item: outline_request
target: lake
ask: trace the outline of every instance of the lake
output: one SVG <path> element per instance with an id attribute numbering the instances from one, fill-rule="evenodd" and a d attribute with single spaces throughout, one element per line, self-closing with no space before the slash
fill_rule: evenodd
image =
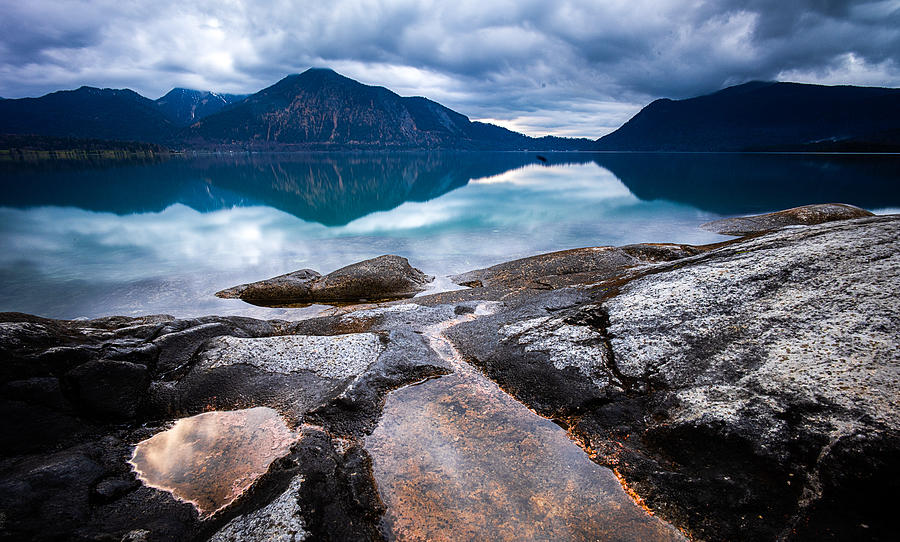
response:
<path id="1" fill-rule="evenodd" d="M 900 204 L 900 159 L 899 155 L 548 153 L 544 164 L 535 153 L 313 153 L 202 155 L 140 161 L 86 160 L 74 161 L 0 162 L 0 311 L 18 311 L 56 318 L 70 318 L 164 313 L 179 317 L 213 314 L 295 319 L 315 314 L 321 307 L 286 309 L 255 307 L 236 300 L 217 299 L 213 294 L 223 288 L 308 267 L 324 273 L 361 260 L 389 253 L 402 255 L 426 273 L 444 276 L 539 253 L 577 247 L 647 242 L 708 243 L 726 238 L 697 228 L 705 222 L 726 216 L 766 212 L 810 203 L 847 202 L 878 212 L 896 212 Z"/>

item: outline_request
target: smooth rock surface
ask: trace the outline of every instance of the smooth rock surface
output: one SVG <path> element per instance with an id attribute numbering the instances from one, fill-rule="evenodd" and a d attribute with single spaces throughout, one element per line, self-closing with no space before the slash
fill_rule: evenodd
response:
<path id="1" fill-rule="evenodd" d="M 584 274 L 589 273 L 595 277 L 607 273 L 616 274 L 639 263 L 639 259 L 616 247 L 590 247 L 543 254 L 506 262 L 487 268 L 468 272 L 449 277 L 454 283 L 472 287 L 490 287 L 494 286 L 513 287 L 522 287 L 527 286 L 545 289 L 556 286 L 553 282 L 558 282 L 560 278 L 570 278 L 570 284 L 583 280 Z"/>
<path id="2" fill-rule="evenodd" d="M 874 216 L 873 213 L 852 205 L 836 203 L 808 205 L 760 215 L 722 219 L 702 224 L 700 228 L 720 234 L 738 236 L 778 229 L 790 225 L 813 225 L 833 221 Z"/>

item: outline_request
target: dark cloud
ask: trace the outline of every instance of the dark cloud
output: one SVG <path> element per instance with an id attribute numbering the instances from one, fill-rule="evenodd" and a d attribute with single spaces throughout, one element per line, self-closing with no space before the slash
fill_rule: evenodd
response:
<path id="1" fill-rule="evenodd" d="M 460 0 L 452 3 L 435 0 L 334 0 L 327 2 L 220 0 L 131 2 L 54 0 L 4 1 L 0 30 L 0 95 L 14 97 L 85 85 L 130 87 L 152 98 L 177 85 L 231 92 L 251 92 L 310 66 L 328 66 L 366 83 L 381 84 L 406 95 L 426 95 L 474 118 L 489 118 L 526 132 L 597 136 L 617 126 L 648 101 L 659 96 L 682 98 L 753 79 L 784 79 L 813 82 L 900 86 L 900 0 L 872 1 L 801 0 L 610 0 L 606 1 Z"/>

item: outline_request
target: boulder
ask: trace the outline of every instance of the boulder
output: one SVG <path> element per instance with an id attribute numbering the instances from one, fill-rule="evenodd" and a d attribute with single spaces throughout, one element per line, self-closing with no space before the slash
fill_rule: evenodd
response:
<path id="1" fill-rule="evenodd" d="M 305 269 L 258 282 L 236 286 L 216 293 L 220 298 L 238 298 L 255 304 L 268 305 L 306 303 L 341 303 L 408 298 L 423 290 L 433 278 L 412 267 L 406 258 L 394 255 L 384 255 L 347 266 L 323 276 L 313 270 Z"/>
<path id="2" fill-rule="evenodd" d="M 702 229 L 725 235 L 741 236 L 773 230 L 792 225 L 814 225 L 834 221 L 865 217 L 874 215 L 870 212 L 852 205 L 836 203 L 818 204 L 802 206 L 776 212 L 753 216 L 730 218 L 713 221 L 701 225 Z"/>

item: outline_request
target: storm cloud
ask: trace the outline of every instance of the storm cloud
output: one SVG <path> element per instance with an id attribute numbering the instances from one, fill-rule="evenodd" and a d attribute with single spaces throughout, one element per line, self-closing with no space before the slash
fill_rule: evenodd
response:
<path id="1" fill-rule="evenodd" d="M 533 135 L 553 134 L 597 137 L 613 130 L 651 100 L 658 97 L 683 98 L 750 80 L 787 80 L 818 83 L 900 86 L 900 0 L 874 1 L 801 0 L 712 1 L 670 0 L 539 1 L 335 0 L 324 2 L 218 0 L 214 1 L 38 0 L 0 0 L 0 97 L 23 97 L 79 86 L 128 87 L 154 99 L 176 86 L 240 93 L 253 92 L 311 66 L 328 67 L 364 83 L 383 85 L 403 95 L 425 95 L 475 119 L 490 120 Z"/>

